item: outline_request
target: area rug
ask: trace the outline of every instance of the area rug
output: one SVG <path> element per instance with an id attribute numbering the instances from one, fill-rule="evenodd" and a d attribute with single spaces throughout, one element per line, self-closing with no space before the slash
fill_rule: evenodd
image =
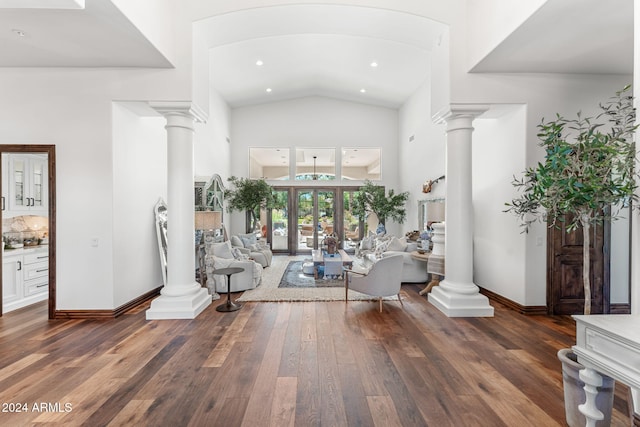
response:
<path id="1" fill-rule="evenodd" d="M 295 257 L 274 255 L 272 261 L 272 265 L 264 269 L 261 283 L 257 288 L 246 291 L 236 300 L 240 302 L 258 301 L 263 302 L 284 302 L 307 301 L 344 301 L 345 297 L 344 287 L 306 287 L 280 288 L 279 284 L 290 261 L 302 261 L 307 257 L 301 256 Z M 348 296 L 348 300 L 357 301 L 361 300 L 366 301 L 376 300 L 376 298 L 354 291 L 350 290 Z M 384 300 L 397 300 L 397 297 L 385 297 Z"/>
<path id="2" fill-rule="evenodd" d="M 333 287 L 344 287 L 344 280 L 341 278 L 328 278 L 322 276 L 322 270 L 320 270 L 320 274 L 318 279 L 315 279 L 313 275 L 304 274 L 302 269 L 304 261 L 289 261 L 278 286 L 280 288 L 300 288 Z"/>

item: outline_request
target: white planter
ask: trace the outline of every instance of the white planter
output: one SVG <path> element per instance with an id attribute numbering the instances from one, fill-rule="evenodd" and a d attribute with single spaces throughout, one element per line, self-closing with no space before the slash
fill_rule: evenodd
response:
<path id="1" fill-rule="evenodd" d="M 585 367 L 577 362 L 577 356 L 569 349 L 562 349 L 558 351 L 558 357 L 562 364 L 565 408 L 566 420 L 569 427 L 579 427 L 587 425 L 584 415 L 579 410 L 577 406 L 585 402 L 584 382 L 579 377 L 579 371 Z M 601 374 L 603 378 L 603 385 L 598 388 L 598 394 L 596 400 L 596 406 L 604 415 L 604 419 L 596 423 L 596 427 L 606 427 L 610 426 L 614 395 L 615 385 L 615 379 Z"/>

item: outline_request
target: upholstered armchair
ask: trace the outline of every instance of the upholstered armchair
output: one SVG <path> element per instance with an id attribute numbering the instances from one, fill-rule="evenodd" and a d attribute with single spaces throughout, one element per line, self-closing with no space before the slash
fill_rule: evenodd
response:
<path id="1" fill-rule="evenodd" d="M 218 243 L 205 240 L 205 263 L 207 278 L 207 288 L 212 292 L 227 292 L 226 276 L 213 274 L 213 270 L 230 267 L 239 267 L 244 269 L 242 273 L 234 274 L 231 278 L 231 287 L 230 292 L 237 292 L 255 288 L 261 283 L 263 268 L 259 263 L 253 261 L 236 251 L 235 256 L 234 251 L 229 241 Z"/>
<path id="2" fill-rule="evenodd" d="M 252 233 L 247 234 L 242 234 L 231 236 L 231 246 L 240 250 L 244 254 L 253 259 L 263 267 L 267 267 L 271 265 L 272 257 L 272 251 L 268 245 L 257 239 L 256 235 Z"/>
<path id="3" fill-rule="evenodd" d="M 349 289 L 368 295 L 379 297 L 379 309 L 382 313 L 382 297 L 397 295 L 402 306 L 402 301 L 399 294 L 401 287 L 401 279 L 403 264 L 403 258 L 399 255 L 383 258 L 375 262 L 368 272 L 360 272 L 353 270 L 345 270 L 345 301 L 348 301 L 348 293 Z"/>

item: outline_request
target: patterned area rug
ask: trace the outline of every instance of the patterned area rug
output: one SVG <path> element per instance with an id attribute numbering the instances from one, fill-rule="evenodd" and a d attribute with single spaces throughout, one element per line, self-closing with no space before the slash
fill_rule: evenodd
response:
<path id="1" fill-rule="evenodd" d="M 295 257 L 274 255 L 271 266 L 264 269 L 261 283 L 257 288 L 246 291 L 236 300 L 240 302 L 258 301 L 267 302 L 319 301 L 344 301 L 345 297 L 344 287 L 306 287 L 280 288 L 279 284 L 290 261 L 302 261 L 307 257 L 301 256 Z M 348 300 L 359 300 L 370 301 L 376 298 L 354 291 L 350 290 L 348 296 Z M 385 297 L 384 300 L 397 300 L 397 297 Z"/>
<path id="2" fill-rule="evenodd" d="M 320 270 L 319 278 L 315 279 L 313 275 L 304 274 L 302 268 L 304 261 L 290 261 L 287 266 L 278 287 L 281 288 L 294 288 L 337 287 L 344 287 L 344 282 L 342 278 L 331 279 L 322 277 L 322 270 Z"/>

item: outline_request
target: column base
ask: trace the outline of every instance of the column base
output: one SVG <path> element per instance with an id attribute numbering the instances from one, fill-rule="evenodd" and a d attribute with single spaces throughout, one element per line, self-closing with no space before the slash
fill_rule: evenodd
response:
<path id="1" fill-rule="evenodd" d="M 195 319 L 205 308 L 211 304 L 212 299 L 205 288 L 201 288 L 197 293 L 184 296 L 173 296 L 161 295 L 152 301 L 150 308 L 146 312 L 146 320 L 152 320 L 177 319 Z"/>
<path id="2" fill-rule="evenodd" d="M 428 301 L 442 312 L 449 317 L 494 317 L 494 308 L 490 305 L 487 297 L 479 293 L 471 295 L 456 294 L 449 291 L 443 290 L 441 286 L 433 288 L 431 292 L 428 296 Z"/>

